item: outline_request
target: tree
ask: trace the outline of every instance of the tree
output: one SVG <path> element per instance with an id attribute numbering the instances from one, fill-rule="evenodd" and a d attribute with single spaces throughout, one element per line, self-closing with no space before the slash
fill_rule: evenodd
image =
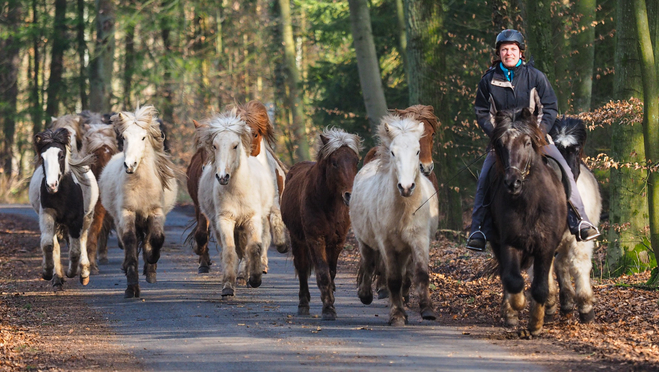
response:
<path id="1" fill-rule="evenodd" d="M 20 63 L 19 50 L 20 52 L 20 35 L 19 30 L 22 20 L 22 5 L 20 0 L 9 0 L 0 2 L 0 21 L 7 26 L 0 35 L 0 49 L 3 53 L 0 56 L 0 122 L 2 126 L 4 136 L 0 156 L 0 164 L 3 168 L 5 175 L 10 176 L 16 171 L 12 166 L 12 151 L 16 126 L 17 110 L 18 85 L 17 80 Z"/>
<path id="2" fill-rule="evenodd" d="M 527 19 L 527 51 L 528 57 L 533 57 L 536 68 L 545 73 L 550 82 L 554 82 L 556 77 L 554 66 L 555 61 L 552 44 L 551 13 L 550 9 L 552 0 L 527 0 L 527 7 L 526 11 Z"/>
<path id="3" fill-rule="evenodd" d="M 368 118 L 373 133 L 377 133 L 376 129 L 380 122 L 380 119 L 387 114 L 387 106 L 382 83 L 380 72 L 379 62 L 376 54 L 371 25 L 370 15 L 367 0 L 349 0 L 351 29 L 353 38 L 353 43 L 357 59 L 361 87 Z"/>
<path id="4" fill-rule="evenodd" d="M 64 53 L 68 46 L 66 31 L 66 0 L 55 0 L 55 15 L 53 31 L 51 38 L 53 42 L 51 52 L 50 74 L 47 91 L 47 97 L 46 115 L 48 120 L 54 116 L 58 116 L 60 99 L 60 93 L 62 86 L 62 77 L 64 65 L 63 60 Z"/>
<path id="5" fill-rule="evenodd" d="M 592 92 L 594 57 L 595 20 L 596 6 L 596 0 L 580 0 L 575 3 L 575 10 L 576 14 L 579 18 L 578 27 L 578 33 L 575 39 L 575 48 L 576 53 L 573 58 L 575 80 L 573 88 L 574 94 L 574 108 L 576 112 L 586 112 L 590 110 Z"/>
<path id="6" fill-rule="evenodd" d="M 85 0 L 77 0 L 77 11 L 76 30 L 77 48 L 79 68 L 78 86 L 79 88 L 80 100 L 81 108 L 84 110 L 88 109 L 87 82 L 87 73 L 86 58 L 87 46 L 85 40 L 85 31 L 86 25 L 84 17 L 85 5 Z"/>
<path id="7" fill-rule="evenodd" d="M 644 175 L 640 171 L 625 167 L 611 167 L 610 172 L 610 181 L 609 185 L 610 203 L 609 217 L 611 226 L 608 233 L 607 263 L 611 272 L 616 274 L 623 254 L 634 248 L 644 235 L 647 224 L 648 212 Z M 616 12 L 615 87 L 614 98 L 619 99 L 640 98 L 642 94 L 642 85 L 636 33 L 634 23 L 634 15 L 631 2 L 624 0 L 618 0 Z M 646 157 L 644 146 L 644 137 L 641 123 L 620 123 L 612 124 L 611 149 L 610 156 L 619 163 L 636 163 L 643 164 Z"/>
<path id="8" fill-rule="evenodd" d="M 656 257 L 659 256 L 659 150 L 657 146 L 659 142 L 659 84 L 657 80 L 657 73 L 648 20 L 648 14 L 645 0 L 634 0 L 633 2 L 638 44 L 641 58 L 641 67 L 643 86 L 644 117 L 643 122 L 643 129 L 645 149 L 647 162 L 650 166 L 647 172 L 647 182 L 651 244 Z"/>
<path id="9" fill-rule="evenodd" d="M 111 98 L 112 100 L 112 83 L 115 43 L 115 10 L 113 0 L 96 0 L 96 33 L 94 54 L 90 64 L 90 109 L 97 112 L 106 113 L 112 111 Z"/>

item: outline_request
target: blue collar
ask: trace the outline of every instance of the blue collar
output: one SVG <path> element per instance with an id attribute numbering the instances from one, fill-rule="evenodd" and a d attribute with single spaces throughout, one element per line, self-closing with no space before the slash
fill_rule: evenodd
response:
<path id="1" fill-rule="evenodd" d="M 514 73 L 513 69 L 508 69 L 505 67 L 504 66 L 502 62 L 500 62 L 500 67 L 504 74 L 504 75 L 509 82 L 513 82 L 512 81 L 514 77 Z M 522 62 L 521 58 L 516 65 L 515 68 L 519 67 L 522 63 Z"/>

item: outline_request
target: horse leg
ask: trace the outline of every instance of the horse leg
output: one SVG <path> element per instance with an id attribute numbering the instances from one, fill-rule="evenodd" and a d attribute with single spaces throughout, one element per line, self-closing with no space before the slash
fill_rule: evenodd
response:
<path id="1" fill-rule="evenodd" d="M 90 270 L 91 274 L 95 275 L 99 274 L 99 269 L 97 263 L 98 242 L 99 236 L 103 227 L 103 223 L 105 214 L 105 210 L 99 201 L 95 206 L 93 219 L 89 229 L 87 243 L 87 252 L 90 263 Z"/>
<path id="2" fill-rule="evenodd" d="M 518 311 L 511 305 L 515 302 L 516 308 L 521 300 L 522 305 L 521 307 L 523 308 L 525 300 L 523 295 L 520 291 L 520 294 L 514 295 L 504 289 L 503 292 L 503 296 L 501 308 L 501 317 L 503 318 L 505 327 L 513 327 L 517 326 L 519 322 Z"/>
<path id="3" fill-rule="evenodd" d="M 41 235 L 40 240 L 40 244 L 42 251 L 42 278 L 45 280 L 50 280 L 53 278 L 54 262 L 54 247 L 56 239 L 56 227 L 54 217 L 42 210 L 39 217 Z"/>
<path id="4" fill-rule="evenodd" d="M 576 300 L 578 308 L 581 323 L 588 323 L 594 320 L 595 315 L 593 306 L 594 304 L 594 297 L 591 285 L 590 276 L 592 265 L 592 253 L 594 242 L 580 242 L 575 245 L 570 253 L 572 265 L 570 269 L 575 280 L 576 294 Z"/>
<path id="5" fill-rule="evenodd" d="M 85 286 L 89 283 L 90 269 L 90 262 L 88 256 L 87 246 L 88 240 L 88 234 L 89 228 L 93 221 L 93 211 L 92 214 L 88 215 L 83 218 L 83 224 L 82 229 L 79 240 L 80 246 L 80 266 L 81 270 L 80 275 L 80 280 L 81 284 Z"/>
<path id="6" fill-rule="evenodd" d="M 504 291 L 501 311 L 501 315 L 504 320 L 504 325 L 510 327 L 515 326 L 519 323 L 518 312 L 524 308 L 525 304 L 525 297 L 523 292 L 524 286 L 524 280 L 520 273 L 520 260 L 519 253 L 512 247 L 506 245 L 500 246 L 492 246 L 499 254 L 500 275 L 502 282 Z"/>
<path id="7" fill-rule="evenodd" d="M 567 247 L 559 247 L 559 252 L 555 259 L 554 266 L 559 285 L 559 293 L 561 313 L 566 316 L 571 315 L 574 308 L 574 300 L 575 295 L 570 271 L 570 254 L 571 246 L 577 242 L 571 241 Z"/>
<path id="8" fill-rule="evenodd" d="M 552 265 L 553 259 L 553 250 L 547 250 L 549 251 L 537 253 L 534 258 L 534 276 L 531 287 L 531 296 L 533 300 L 531 306 L 531 313 L 528 328 L 531 335 L 535 336 L 541 333 L 544 321 L 545 312 L 545 308 L 550 292 L 548 280 Z"/>
<path id="9" fill-rule="evenodd" d="M 270 220 L 268 218 L 264 218 L 262 224 L 263 222 L 263 228 L 261 236 L 262 240 L 261 258 L 262 270 L 262 274 L 267 274 L 268 270 L 268 250 L 272 241 Z"/>
<path id="10" fill-rule="evenodd" d="M 247 268 L 249 273 L 248 282 L 249 286 L 253 288 L 257 288 L 262 284 L 263 266 L 262 259 L 263 255 L 263 251 L 268 249 L 264 246 L 262 237 L 263 227 L 263 219 L 254 217 L 250 220 L 250 225 L 244 229 L 248 232 L 247 239 L 246 251 L 244 255 L 247 259 Z"/>
<path id="11" fill-rule="evenodd" d="M 311 270 L 311 264 L 309 260 L 306 244 L 293 237 L 291 241 L 294 265 L 298 276 L 300 288 L 299 291 L 299 296 L 298 315 L 310 315 L 310 306 L 309 308 L 310 296 L 308 282 Z"/>
<path id="12" fill-rule="evenodd" d="M 120 222 L 121 227 L 117 230 L 121 232 L 121 237 L 120 239 L 124 248 L 124 261 L 122 265 L 127 277 L 127 288 L 125 291 L 125 298 L 139 297 L 140 293 L 139 284 L 138 263 L 137 240 L 135 222 L 135 213 L 129 211 L 123 210 Z"/>
<path id="13" fill-rule="evenodd" d="M 236 283 L 236 275 L 238 263 L 238 257 L 236 251 L 236 246 L 234 236 L 235 221 L 221 216 L 217 222 L 216 230 L 216 241 L 222 245 L 223 286 L 222 292 L 222 296 L 233 296 Z"/>
<path id="14" fill-rule="evenodd" d="M 147 260 L 147 256 L 146 252 L 150 249 L 148 239 L 148 235 L 144 242 L 143 257 L 144 262 L 143 269 L 143 274 L 147 282 L 148 283 L 152 284 L 157 282 L 157 276 L 156 274 L 157 264 L 150 264 Z"/>
<path id="15" fill-rule="evenodd" d="M 147 233 L 145 237 L 144 252 L 145 253 L 144 258 L 150 264 L 156 264 L 160 257 L 160 251 L 164 243 L 165 237 L 163 228 L 165 221 L 165 217 L 161 208 L 157 208 L 147 217 Z"/>
<path id="16" fill-rule="evenodd" d="M 559 292 L 555 281 L 553 276 L 555 263 L 553 261 L 548 273 L 548 283 L 549 295 L 546 303 L 545 310 L 544 323 L 553 323 L 555 315 L 558 309 L 558 301 L 557 303 L 558 292 Z"/>
<path id="17" fill-rule="evenodd" d="M 114 223 L 112 217 L 108 213 L 104 213 L 103 224 L 100 232 L 98 236 L 98 248 L 97 246 L 98 254 L 98 264 L 109 264 L 108 255 L 108 248 L 107 244 L 110 232 Z M 97 205 L 101 204 L 99 202 Z"/>
<path id="18" fill-rule="evenodd" d="M 198 213 L 194 236 L 195 243 L 193 247 L 194 252 L 199 256 L 199 262 L 198 273 L 209 273 L 211 262 L 209 254 L 208 242 L 209 240 L 209 223 L 207 218 L 202 213 Z"/>
<path id="19" fill-rule="evenodd" d="M 317 284 L 321 294 L 321 299 L 323 304 L 322 315 L 323 320 L 336 320 L 336 311 L 334 305 L 334 296 L 330 271 L 327 254 L 327 248 L 324 237 L 315 237 L 311 239 L 307 238 L 307 243 L 312 261 L 313 261 Z"/>
<path id="20" fill-rule="evenodd" d="M 437 316 L 434 310 L 432 302 L 429 292 L 429 275 L 428 271 L 429 265 L 429 258 L 428 251 L 423 247 L 429 247 L 429 241 L 426 241 L 415 247 L 411 247 L 414 256 L 411 265 L 405 265 L 414 267 L 414 284 L 419 297 L 420 312 L 423 319 L 428 320 L 435 320 Z M 403 294 L 405 294 L 405 286 L 409 294 L 409 286 L 406 282 L 411 281 L 411 270 L 408 269 L 406 274 L 404 276 L 404 281 Z"/>
<path id="21" fill-rule="evenodd" d="M 414 265 L 413 260 L 410 260 L 404 272 L 403 277 L 404 278 L 402 291 L 404 302 L 408 306 L 410 299 L 409 293 L 412 286 L 412 282 L 413 278 L 412 278 L 414 271 Z"/>
<path id="22" fill-rule="evenodd" d="M 384 299 L 389 297 L 386 281 L 386 273 L 385 275 L 386 270 L 384 262 L 381 257 L 378 257 L 376 261 L 376 266 L 377 268 L 375 272 L 376 279 L 375 281 L 375 285 L 378 297 L 378 299 Z"/>
<path id="23" fill-rule="evenodd" d="M 287 253 L 289 249 L 286 239 L 286 228 L 282 220 L 281 213 L 278 202 L 273 207 L 269 217 L 270 226 L 272 234 L 272 241 L 276 248 L 279 253 Z"/>
<path id="24" fill-rule="evenodd" d="M 372 280 L 374 270 L 376 261 L 380 256 L 378 251 L 358 240 L 361 258 L 357 276 L 358 288 L 358 296 L 363 304 L 370 305 L 373 299 Z"/>
<path id="25" fill-rule="evenodd" d="M 405 255 L 395 252 L 390 252 L 390 254 L 385 257 L 387 284 L 389 290 L 390 306 L 389 324 L 393 326 L 402 326 L 407 324 L 408 319 L 404 307 L 402 292 L 404 267 L 408 264 L 407 262 L 410 258 L 409 254 Z"/>

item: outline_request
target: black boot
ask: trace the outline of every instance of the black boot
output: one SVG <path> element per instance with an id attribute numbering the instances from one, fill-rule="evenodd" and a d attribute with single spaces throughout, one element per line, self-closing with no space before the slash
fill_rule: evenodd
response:
<path id="1" fill-rule="evenodd" d="M 568 225 L 571 233 L 576 237 L 577 241 L 583 241 L 585 242 L 593 240 L 602 235 L 597 228 L 588 221 L 581 218 L 571 205 L 568 205 Z"/>
<path id="2" fill-rule="evenodd" d="M 470 234 L 466 247 L 471 250 L 481 252 L 485 250 L 486 243 L 486 239 L 485 235 L 482 231 L 478 230 Z"/>

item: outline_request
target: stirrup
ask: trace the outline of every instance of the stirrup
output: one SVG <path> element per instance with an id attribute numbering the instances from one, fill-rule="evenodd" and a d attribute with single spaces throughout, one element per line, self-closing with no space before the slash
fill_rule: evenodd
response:
<path id="1" fill-rule="evenodd" d="M 485 251 L 485 247 L 487 240 L 486 236 L 481 230 L 477 230 L 469 235 L 468 240 L 466 247 L 468 249 L 475 251 L 481 252 Z M 483 247 L 471 245 L 472 241 L 473 240 L 482 240 L 483 242 Z M 478 238 L 474 238 L 474 234 L 479 234 L 483 236 L 483 239 Z"/>
<path id="2" fill-rule="evenodd" d="M 581 220 L 578 225 L 577 231 L 578 231 L 576 238 L 577 238 L 577 241 L 581 241 L 586 242 L 591 241 L 601 236 L 601 234 L 598 228 L 591 223 L 587 221 L 583 220 Z M 584 239 L 581 237 L 581 233 L 582 229 L 589 229 L 587 228 L 591 228 L 595 229 L 596 233 Z M 582 227 L 582 224 L 586 226 Z"/>

